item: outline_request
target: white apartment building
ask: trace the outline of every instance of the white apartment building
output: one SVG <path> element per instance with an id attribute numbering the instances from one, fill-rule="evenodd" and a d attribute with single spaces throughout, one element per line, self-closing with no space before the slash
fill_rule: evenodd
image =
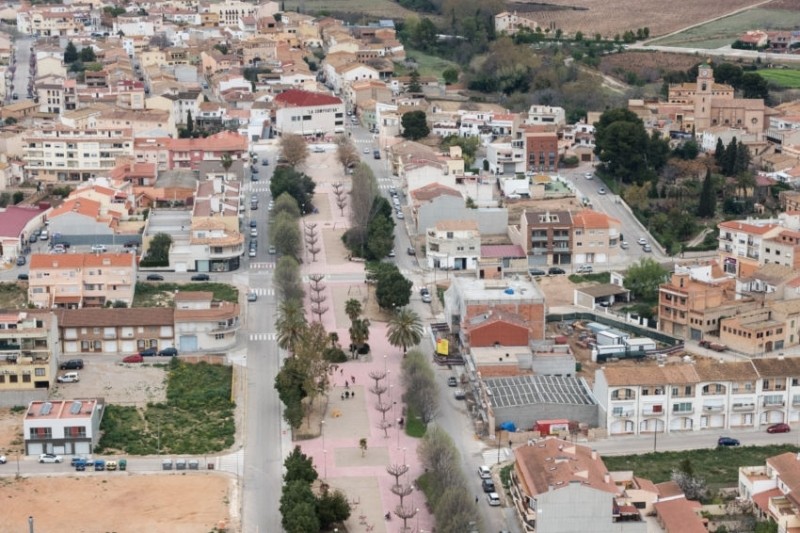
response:
<path id="1" fill-rule="evenodd" d="M 779 263 L 794 267 L 794 250 L 788 258 L 780 252 L 786 253 L 788 247 L 797 245 L 797 233 L 800 228 L 800 214 L 781 213 L 777 218 L 771 219 L 727 221 L 719 223 L 718 250 L 723 269 L 726 273 L 741 276 L 748 276 L 760 266 L 769 263 Z"/>
<path id="2" fill-rule="evenodd" d="M 276 95 L 274 102 L 276 107 L 274 124 L 276 131 L 279 135 L 286 133 L 315 137 L 330 136 L 344 132 L 345 105 L 340 98 L 328 94 L 292 89 Z"/>
<path id="3" fill-rule="evenodd" d="M 477 262 L 480 256 L 481 242 L 477 222 L 473 220 L 445 220 L 437 223 L 433 228 L 429 228 L 426 232 L 426 254 L 429 268 L 433 269 L 458 270 L 474 270 L 477 266 Z"/>
<path id="4" fill-rule="evenodd" d="M 35 130 L 23 138 L 23 157 L 27 163 L 26 170 L 26 179 L 50 181 L 85 181 L 105 174 L 116 165 L 119 158 L 133 156 L 132 130 L 128 128 L 110 129 L 106 130 L 98 129 L 75 130 L 61 127 L 56 127 L 51 129 Z"/>
<path id="5" fill-rule="evenodd" d="M 529 108 L 525 124 L 528 125 L 553 125 L 561 127 L 566 125 L 566 114 L 564 108 L 551 106 L 537 105 L 533 105 Z"/>
<path id="6" fill-rule="evenodd" d="M 800 423 L 800 359 L 779 357 L 741 362 L 698 361 L 664 365 L 648 364 L 631 365 L 622 363 L 607 366 L 597 371 L 593 391 L 600 407 L 600 427 L 605 427 L 610 436 L 706 431 L 714 434 L 708 438 L 716 439 L 720 431 L 739 429 L 761 429 L 776 423 Z"/>
<path id="7" fill-rule="evenodd" d="M 30 403 L 23 422 L 26 455 L 35 456 L 44 453 L 64 455 L 81 454 L 90 454 L 99 440 L 99 428 L 104 404 L 96 399 L 78 399 L 70 400 L 34 401 Z"/>

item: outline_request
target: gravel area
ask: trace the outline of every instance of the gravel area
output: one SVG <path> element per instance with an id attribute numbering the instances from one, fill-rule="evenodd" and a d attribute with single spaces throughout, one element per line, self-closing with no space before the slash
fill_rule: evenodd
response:
<path id="1" fill-rule="evenodd" d="M 104 398 L 107 403 L 143 406 L 150 402 L 161 402 L 166 400 L 166 376 L 165 367 L 170 358 L 153 358 L 152 364 L 148 358 L 144 364 L 124 364 L 117 361 L 94 360 L 83 357 L 85 365 L 83 370 L 78 371 L 81 382 L 58 384 L 52 389 L 50 397 L 54 399 L 64 399 L 92 397 Z M 61 375 L 67 371 L 60 371 Z"/>

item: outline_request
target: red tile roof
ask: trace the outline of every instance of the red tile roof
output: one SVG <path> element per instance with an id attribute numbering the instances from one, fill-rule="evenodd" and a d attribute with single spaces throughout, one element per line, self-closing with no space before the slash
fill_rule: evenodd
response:
<path id="1" fill-rule="evenodd" d="M 482 245 L 480 251 L 481 257 L 488 258 L 503 258 L 512 257 L 519 258 L 526 257 L 526 254 L 520 245 Z"/>
<path id="2" fill-rule="evenodd" d="M 342 100 L 337 97 L 324 93 L 319 93 L 300 90 L 292 89 L 279 94 L 275 98 L 276 102 L 285 106 L 298 107 L 307 107 L 329 105 L 341 104 Z"/>
<path id="3" fill-rule="evenodd" d="M 0 213 L 0 237 L 7 237 L 18 238 L 26 225 L 35 217 L 42 214 L 47 211 L 36 207 L 8 206 L 4 212 Z"/>
<path id="4" fill-rule="evenodd" d="M 701 508 L 700 502 L 688 500 L 682 497 L 676 499 L 658 502 L 654 503 L 654 508 L 661 523 L 666 533 L 707 533 L 707 529 L 704 525 L 703 521 L 694 510 Z"/>
<path id="5" fill-rule="evenodd" d="M 186 139 L 169 139 L 168 144 L 170 150 L 177 151 L 214 151 L 218 152 L 223 151 L 246 151 L 248 147 L 247 138 L 234 132 L 224 131 L 206 138 Z"/>
<path id="6" fill-rule="evenodd" d="M 133 267 L 133 263 L 134 255 L 127 253 L 114 253 L 94 254 L 70 253 L 68 254 L 32 254 L 30 260 L 30 270 L 59 268 L 60 269 L 69 269 L 108 266 L 119 267 Z M 104 263 L 108 260 L 108 264 Z"/>

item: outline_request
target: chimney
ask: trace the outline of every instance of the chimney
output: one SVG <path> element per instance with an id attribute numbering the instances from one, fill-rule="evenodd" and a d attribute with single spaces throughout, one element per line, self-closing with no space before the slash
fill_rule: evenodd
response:
<path id="1" fill-rule="evenodd" d="M 597 451 L 594 449 L 592 449 L 591 454 L 591 458 L 594 462 L 595 459 L 596 461 L 598 457 Z"/>
<path id="2" fill-rule="evenodd" d="M 604 482 L 608 484 L 609 483 L 611 483 L 611 478 L 609 473 L 607 471 L 604 475 Z"/>

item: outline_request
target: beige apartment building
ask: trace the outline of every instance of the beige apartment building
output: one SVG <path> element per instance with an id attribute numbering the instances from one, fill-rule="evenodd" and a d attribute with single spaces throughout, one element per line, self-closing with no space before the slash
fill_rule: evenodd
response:
<path id="1" fill-rule="evenodd" d="M 50 311 L 24 310 L 0 310 L 0 368 L 0 404 L 5 404 L 3 392 L 33 390 L 39 389 L 47 390 L 56 376 L 59 352 L 57 319 Z M 19 398 L 14 396 L 12 404 L 20 404 Z"/>
<path id="2" fill-rule="evenodd" d="M 451 270 L 475 270 L 481 251 L 481 240 L 477 222 L 473 220 L 444 220 L 436 223 L 434 227 L 428 229 L 426 233 L 426 255 L 429 268 Z"/>
<path id="3" fill-rule="evenodd" d="M 30 259 L 28 299 L 34 307 L 47 309 L 55 307 L 73 308 L 90 307 L 103 307 L 109 302 L 122 301 L 129 307 L 133 301 L 137 269 L 135 254 L 125 253 L 104 253 L 92 254 L 71 253 L 67 254 L 33 254 Z"/>
<path id="4" fill-rule="evenodd" d="M 34 130 L 24 138 L 23 158 L 27 161 L 26 171 L 28 179 L 48 181 L 84 181 L 105 174 L 113 168 L 119 158 L 133 156 L 132 130 L 129 128 L 76 130 L 60 127 L 50 129 Z"/>

